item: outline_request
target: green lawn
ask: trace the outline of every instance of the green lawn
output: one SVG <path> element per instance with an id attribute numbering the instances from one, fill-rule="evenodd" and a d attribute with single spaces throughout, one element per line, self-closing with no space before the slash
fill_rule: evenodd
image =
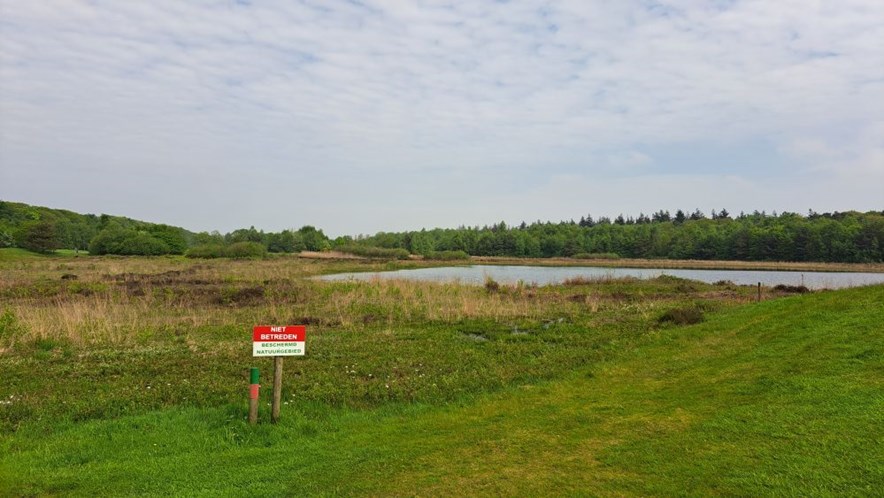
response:
<path id="1" fill-rule="evenodd" d="M 879 494 L 884 486 L 884 285 L 781 299 L 722 310 L 700 325 L 658 329 L 622 346 L 604 359 L 545 380 L 512 382 L 500 389 L 458 397 L 446 404 L 391 402 L 363 409 L 339 407 L 307 400 L 284 406 L 281 424 L 251 427 L 244 423 L 245 403 L 207 408 L 175 407 L 135 415 L 74 421 L 60 417 L 26 420 L 0 438 L 0 495 L 119 495 L 123 494 L 265 496 L 292 495 L 649 495 L 834 496 Z"/>
<path id="2" fill-rule="evenodd" d="M 89 252 L 84 250 L 76 251 L 69 249 L 60 249 L 52 252 L 52 254 L 42 254 L 19 248 L 0 248 L 0 262 L 6 262 L 23 260 L 25 261 L 37 258 L 43 258 L 52 256 L 57 257 L 72 257 L 87 256 Z"/>
<path id="3" fill-rule="evenodd" d="M 16 248 L 0 248 L 0 262 L 5 262 L 38 258 L 42 255 L 24 249 Z"/>

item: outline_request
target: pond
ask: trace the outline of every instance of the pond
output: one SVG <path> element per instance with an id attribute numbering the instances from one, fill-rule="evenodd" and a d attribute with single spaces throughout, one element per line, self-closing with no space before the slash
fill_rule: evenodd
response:
<path id="1" fill-rule="evenodd" d="M 369 273 L 347 273 L 328 275 L 318 278 L 327 281 L 387 279 L 399 279 L 442 282 L 456 281 L 467 284 L 483 284 L 487 276 L 502 284 L 512 284 L 520 281 L 540 285 L 557 284 L 569 279 L 580 277 L 589 279 L 633 277 L 643 279 L 649 279 L 665 275 L 711 283 L 727 280 L 739 285 L 754 285 L 760 282 L 765 286 L 786 285 L 803 285 L 811 289 L 835 289 L 884 283 L 884 273 L 732 270 L 674 269 L 584 267 L 509 266 L 475 265 L 467 266 L 426 268 Z"/>

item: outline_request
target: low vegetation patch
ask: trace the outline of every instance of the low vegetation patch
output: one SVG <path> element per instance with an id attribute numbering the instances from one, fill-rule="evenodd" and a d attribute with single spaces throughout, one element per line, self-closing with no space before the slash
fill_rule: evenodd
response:
<path id="1" fill-rule="evenodd" d="M 688 325 L 700 323 L 704 320 L 704 314 L 702 309 L 696 306 L 689 306 L 687 307 L 679 307 L 665 311 L 658 319 L 658 323 L 669 323 L 677 325 Z"/>
<path id="2" fill-rule="evenodd" d="M 0 346 L 2 346 L 10 341 L 14 337 L 23 335 L 24 329 L 17 319 L 14 313 L 10 308 L 5 308 L 0 316 Z"/>
<path id="3" fill-rule="evenodd" d="M 237 242 L 226 246 L 219 244 L 206 244 L 195 246 L 187 250 L 185 254 L 186 258 L 199 259 L 230 258 L 233 259 L 253 259 L 266 257 L 268 253 L 266 246 L 260 243 L 244 241 L 245 242 Z"/>
<path id="4" fill-rule="evenodd" d="M 500 291 L 501 287 L 499 283 L 491 277 L 486 275 L 484 281 L 484 289 L 489 293 L 496 293 Z"/>
<path id="5" fill-rule="evenodd" d="M 187 250 L 185 254 L 186 258 L 191 258 L 210 259 L 224 257 L 225 251 L 225 247 L 221 244 L 201 244 L 193 247 Z"/>
<path id="6" fill-rule="evenodd" d="M 334 248 L 340 252 L 367 258 L 384 259 L 398 259 L 403 260 L 409 258 L 410 254 L 407 250 L 399 248 L 385 248 L 368 246 L 354 245 L 346 245 Z"/>
<path id="7" fill-rule="evenodd" d="M 425 255 L 424 259 L 432 260 L 445 261 L 461 261 L 470 259 L 470 255 L 463 251 L 459 250 L 455 251 L 432 251 Z"/>
<path id="8" fill-rule="evenodd" d="M 572 259 L 584 259 L 589 260 L 594 259 L 615 260 L 620 258 L 619 254 L 608 252 L 602 253 L 578 253 L 571 256 Z"/>
<path id="9" fill-rule="evenodd" d="M 780 284 L 773 287 L 774 290 L 779 292 L 788 293 L 796 293 L 801 294 L 810 292 L 810 289 L 803 285 L 799 285 L 797 286 Z"/>
<path id="10" fill-rule="evenodd" d="M 614 281 L 634 281 L 638 279 L 631 277 L 615 278 L 612 273 L 611 275 L 589 276 L 577 276 L 568 278 L 562 281 L 562 285 L 569 286 L 574 286 L 591 285 Z"/>

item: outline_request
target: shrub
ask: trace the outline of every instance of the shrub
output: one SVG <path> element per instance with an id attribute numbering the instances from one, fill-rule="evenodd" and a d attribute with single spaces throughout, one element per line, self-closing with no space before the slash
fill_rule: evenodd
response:
<path id="1" fill-rule="evenodd" d="M 774 287 L 774 290 L 781 292 L 788 293 L 806 293 L 810 292 L 810 289 L 803 285 L 794 286 L 790 285 L 779 284 Z"/>
<path id="2" fill-rule="evenodd" d="M 0 248 L 12 247 L 15 243 L 15 239 L 11 232 L 7 230 L 2 226 L 0 226 Z"/>
<path id="3" fill-rule="evenodd" d="M 678 325 L 687 325 L 699 323 L 704 320 L 703 311 L 698 307 L 694 306 L 692 307 L 684 307 L 672 309 L 665 312 L 658 320 L 659 323 L 672 323 Z"/>
<path id="4" fill-rule="evenodd" d="M 484 285 L 485 290 L 489 293 L 497 293 L 500 289 L 500 284 L 490 276 L 486 274 Z"/>
<path id="5" fill-rule="evenodd" d="M 94 255 L 115 254 L 119 254 L 119 247 L 122 241 L 126 236 L 126 232 L 117 226 L 113 225 L 102 230 L 91 239 L 88 248 L 89 253 Z"/>
<path id="6" fill-rule="evenodd" d="M 128 255 L 146 255 L 151 256 L 169 254 L 170 250 L 169 246 L 161 240 L 143 232 L 136 232 L 130 234 L 121 241 L 117 254 Z"/>
<path id="7" fill-rule="evenodd" d="M 562 281 L 562 285 L 567 286 L 575 286 L 595 284 L 606 281 L 611 280 L 612 276 L 581 276 L 579 275 L 574 277 L 568 278 Z"/>
<path id="8" fill-rule="evenodd" d="M 455 251 L 432 251 L 425 256 L 425 259 L 445 261 L 466 260 L 470 260 L 470 255 L 460 249 Z"/>
<path id="9" fill-rule="evenodd" d="M 619 255 L 615 253 L 577 253 L 570 257 L 573 259 L 620 259 Z"/>
<path id="10" fill-rule="evenodd" d="M 23 333 L 24 329 L 22 325 L 21 326 L 12 310 L 7 308 L 0 316 L 0 343 L 8 341 L 14 337 Z"/>
<path id="11" fill-rule="evenodd" d="M 147 232 L 128 229 L 124 229 L 114 224 L 102 230 L 90 241 L 89 248 L 90 254 L 99 255 L 109 254 L 126 255 L 159 255 L 168 254 L 172 251 L 167 243 Z"/>
<path id="12" fill-rule="evenodd" d="M 191 258 L 196 258 L 209 259 L 224 257 L 225 248 L 222 244 L 201 244 L 193 247 L 187 250 L 184 257 Z"/>
<path id="13" fill-rule="evenodd" d="M 239 242 L 231 244 L 224 249 L 224 256 L 235 259 L 241 259 L 262 258 L 266 256 L 267 250 L 263 244 L 255 242 Z"/>
<path id="14" fill-rule="evenodd" d="M 370 246 L 350 245 L 338 247 L 337 250 L 344 253 L 368 258 L 387 259 L 408 259 L 410 254 L 407 250 L 399 248 L 383 248 Z"/>

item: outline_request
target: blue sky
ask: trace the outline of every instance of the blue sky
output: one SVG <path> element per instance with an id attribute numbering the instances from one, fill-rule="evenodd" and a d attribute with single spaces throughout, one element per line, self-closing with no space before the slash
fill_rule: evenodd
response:
<path id="1" fill-rule="evenodd" d="M 312 223 L 334 235 L 481 224 L 647 213 L 661 209 L 816 211 L 884 209 L 884 2 L 873 0 L 810 1 L 590 0 L 553 2 L 271 1 L 73 1 L 19 2 L 0 0 L 0 198 L 85 212 L 110 213 L 204 230 L 226 231 L 250 225 L 273 231 Z"/>

